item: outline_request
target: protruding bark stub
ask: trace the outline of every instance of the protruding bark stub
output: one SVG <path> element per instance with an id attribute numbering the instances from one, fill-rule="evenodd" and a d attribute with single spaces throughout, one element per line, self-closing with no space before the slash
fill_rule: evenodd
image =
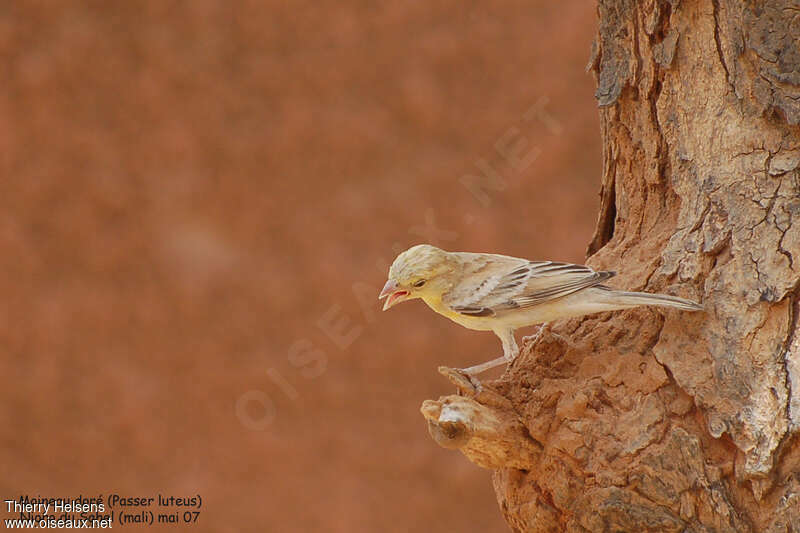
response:
<path id="1" fill-rule="evenodd" d="M 457 370 L 442 367 L 439 371 L 456 384 L 460 391 L 470 396 L 453 395 L 423 402 L 421 411 L 427 422 L 430 435 L 440 446 L 450 449 L 458 449 L 470 460 L 479 466 L 491 469 L 510 468 L 527 469 L 533 466 L 542 446 L 532 439 L 507 400 L 493 391 L 484 388 L 480 390 Z"/>
<path id="2" fill-rule="evenodd" d="M 437 443 L 446 448 L 458 449 L 471 461 L 481 467 L 491 469 L 512 468 L 525 470 L 532 467 L 541 448 L 527 435 L 524 427 L 514 414 L 495 410 L 467 397 L 461 396 L 441 397 L 438 401 L 425 400 L 420 411 L 427 420 L 430 434 Z"/>

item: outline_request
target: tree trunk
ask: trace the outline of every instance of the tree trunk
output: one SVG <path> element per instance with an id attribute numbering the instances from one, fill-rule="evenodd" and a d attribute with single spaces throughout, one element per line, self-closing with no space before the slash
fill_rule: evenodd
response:
<path id="1" fill-rule="evenodd" d="M 422 410 L 434 439 L 444 446 L 460 449 L 474 463 L 494 470 L 494 483 L 500 507 L 513 531 L 800 532 L 800 337 L 797 320 L 800 258 L 800 3 L 795 1 L 687 0 L 607 0 L 599 2 L 599 29 L 590 68 L 596 73 L 604 148 L 600 214 L 588 262 L 593 268 L 618 270 L 615 287 L 673 294 L 704 302 L 706 312 L 694 313 L 644 308 L 559 322 L 534 341 L 526 341 L 521 356 L 500 380 L 477 390 L 455 373 L 447 372 L 461 393 L 425 403 Z"/>

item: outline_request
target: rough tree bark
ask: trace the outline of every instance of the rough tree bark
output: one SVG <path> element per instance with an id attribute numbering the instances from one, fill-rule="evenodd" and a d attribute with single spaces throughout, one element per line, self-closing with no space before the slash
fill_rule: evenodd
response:
<path id="1" fill-rule="evenodd" d="M 457 374 L 444 370 L 459 387 L 459 394 L 425 402 L 422 409 L 433 438 L 443 446 L 460 449 L 474 463 L 494 470 L 494 483 L 501 510 L 514 531 L 800 532 L 800 334 L 798 330 L 800 251 L 800 2 L 787 0 L 603 0 L 598 6 L 599 28 L 590 66 L 596 74 L 604 149 L 600 216 L 587 263 L 596 268 L 620 270 L 617 287 L 670 293 L 704 302 L 704 314 L 644 309 L 598 315 L 555 324 L 534 343 L 526 342 L 521 356 L 500 380 L 477 391 Z"/>

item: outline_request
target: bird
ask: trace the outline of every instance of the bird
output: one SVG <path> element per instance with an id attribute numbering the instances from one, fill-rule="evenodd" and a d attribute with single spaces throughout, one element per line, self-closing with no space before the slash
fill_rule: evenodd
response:
<path id="1" fill-rule="evenodd" d="M 522 327 L 548 323 L 554 320 L 641 306 L 669 307 L 687 311 L 701 311 L 703 306 L 690 300 L 668 295 L 616 290 L 605 285 L 606 281 L 617 274 L 613 271 L 597 271 L 582 265 L 551 261 L 533 261 L 521 258 L 487 253 L 449 252 L 428 244 L 418 244 L 399 254 L 390 267 L 387 280 L 378 298 L 384 299 L 383 312 L 404 301 L 421 299 L 434 311 L 468 329 L 494 332 L 502 342 L 503 356 L 460 370 L 472 376 L 505 363 L 511 363 L 520 353 L 513 332 Z"/>

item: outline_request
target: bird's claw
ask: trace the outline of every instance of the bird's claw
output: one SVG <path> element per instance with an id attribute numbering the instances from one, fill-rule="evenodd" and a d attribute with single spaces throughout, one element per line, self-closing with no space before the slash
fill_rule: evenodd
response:
<path id="1" fill-rule="evenodd" d="M 513 409 L 513 406 L 509 400 L 488 386 L 484 386 L 472 373 L 467 372 L 463 369 L 456 369 L 442 366 L 437 370 L 457 387 L 459 395 L 471 398 L 485 405 L 501 409 Z"/>
<path id="2" fill-rule="evenodd" d="M 483 390 L 483 387 L 479 380 L 473 375 L 461 369 L 457 369 L 443 366 L 438 367 L 438 372 L 444 376 L 459 389 L 460 392 L 470 395 L 480 394 Z"/>
<path id="3" fill-rule="evenodd" d="M 536 333 L 532 335 L 523 337 L 522 341 L 528 344 L 533 345 L 538 343 L 545 331 L 551 336 L 556 338 L 559 342 L 567 343 L 567 339 L 561 335 L 554 332 L 550 326 L 550 323 L 542 323 Z"/>

